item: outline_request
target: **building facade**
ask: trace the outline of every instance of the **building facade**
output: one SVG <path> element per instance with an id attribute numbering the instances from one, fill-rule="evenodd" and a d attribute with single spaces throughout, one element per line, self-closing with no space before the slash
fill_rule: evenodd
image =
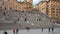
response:
<path id="1" fill-rule="evenodd" d="M 25 0 L 23 1 L 28 2 L 32 4 L 33 2 L 33 0 Z"/>
<path id="2" fill-rule="evenodd" d="M 38 3 L 38 7 L 39 11 L 40 11 L 45 14 L 47 13 L 47 7 L 48 9 L 47 4 L 48 6 L 47 1 L 41 1 L 39 5 Z"/>
<path id="3" fill-rule="evenodd" d="M 11 9 L 19 11 L 26 11 L 24 10 L 28 11 L 31 11 L 33 8 L 32 4 L 28 2 L 19 2 L 16 0 L 0 0 L 0 8 L 8 10 Z M 25 10 L 25 8 L 26 8 L 26 9 Z"/>
<path id="4" fill-rule="evenodd" d="M 49 17 L 56 18 L 60 17 L 58 15 L 60 11 L 59 12 L 60 6 L 59 2 L 60 4 L 60 2 L 55 0 L 54 1 L 53 0 L 49 1 L 48 6 L 48 13 Z"/>
<path id="5" fill-rule="evenodd" d="M 48 16 L 54 19 L 54 22 L 56 22 L 60 20 L 59 17 L 60 19 L 60 1 L 58 0 L 50 0 L 48 4 Z"/>
<path id="6" fill-rule="evenodd" d="M 53 21 L 55 22 L 59 22 L 60 18 L 60 1 L 58 0 L 50 0 L 48 1 L 41 1 L 38 5 L 39 11 L 40 11 L 45 14 L 49 16 L 50 18 L 55 19 Z"/>

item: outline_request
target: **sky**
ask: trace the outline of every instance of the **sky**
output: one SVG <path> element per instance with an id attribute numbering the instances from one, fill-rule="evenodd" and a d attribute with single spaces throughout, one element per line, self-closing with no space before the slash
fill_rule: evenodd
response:
<path id="1" fill-rule="evenodd" d="M 33 0 L 33 5 L 34 5 L 38 4 L 41 0 Z M 22 1 L 23 2 L 25 0 L 19 0 L 17 1 Z"/>
<path id="2" fill-rule="evenodd" d="M 33 5 L 34 5 L 38 4 L 41 0 L 33 0 Z"/>

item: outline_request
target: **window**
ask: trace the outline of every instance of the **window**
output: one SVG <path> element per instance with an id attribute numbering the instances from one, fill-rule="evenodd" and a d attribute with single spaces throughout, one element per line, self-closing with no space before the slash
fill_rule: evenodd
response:
<path id="1" fill-rule="evenodd" d="M 55 10 L 55 8 L 50 8 L 53 10 Z"/>
<path id="2" fill-rule="evenodd" d="M 59 10 L 60 12 L 60 9 Z"/>
<path id="3" fill-rule="evenodd" d="M 31 8 L 30 6 L 29 8 Z"/>
<path id="4" fill-rule="evenodd" d="M 57 8 L 56 10 L 58 10 Z"/>
<path id="5" fill-rule="evenodd" d="M 17 12 L 17 10 L 14 11 Z"/>
<path id="6" fill-rule="evenodd" d="M 5 11 L 4 13 L 3 11 L 3 15 L 6 15 Z"/>
<path id="7" fill-rule="evenodd" d="M 24 12 L 23 10 L 22 12 Z"/>
<path id="8" fill-rule="evenodd" d="M 58 16 L 58 14 L 55 15 Z"/>
<path id="9" fill-rule="evenodd" d="M 5 10 L 7 9 L 5 8 L 4 8 Z"/>
<path id="10" fill-rule="evenodd" d="M 55 16 L 55 14 L 51 14 L 51 16 Z"/>
<path id="11" fill-rule="evenodd" d="M 52 13 L 55 13 L 55 11 L 52 11 Z"/>
<path id="12" fill-rule="evenodd" d="M 55 13 L 60 13 L 58 11 Z"/>
<path id="13" fill-rule="evenodd" d="M 54 5 L 56 4 L 51 4 L 52 7 L 56 6 Z"/>

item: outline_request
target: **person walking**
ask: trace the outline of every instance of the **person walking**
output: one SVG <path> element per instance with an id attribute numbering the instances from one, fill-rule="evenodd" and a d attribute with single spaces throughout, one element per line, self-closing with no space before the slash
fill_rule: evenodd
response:
<path id="1" fill-rule="evenodd" d="M 31 30 L 30 29 L 30 27 L 26 27 L 27 31 Z"/>
<path id="2" fill-rule="evenodd" d="M 54 28 L 52 28 L 52 33 L 54 30 Z"/>
<path id="3" fill-rule="evenodd" d="M 54 29 L 54 25 L 52 25 L 52 33 Z"/>
<path id="4" fill-rule="evenodd" d="M 50 33 L 50 28 L 48 29 L 49 31 Z"/>
<path id="5" fill-rule="evenodd" d="M 43 29 L 42 27 L 42 31 L 43 33 Z"/>
<path id="6" fill-rule="evenodd" d="M 13 34 L 15 34 L 15 30 L 13 30 Z"/>
<path id="7" fill-rule="evenodd" d="M 19 30 L 20 29 L 16 29 L 16 34 L 18 34 Z"/>
<path id="8" fill-rule="evenodd" d="M 13 34 L 18 34 L 19 30 L 18 29 L 14 29 L 13 32 Z"/>

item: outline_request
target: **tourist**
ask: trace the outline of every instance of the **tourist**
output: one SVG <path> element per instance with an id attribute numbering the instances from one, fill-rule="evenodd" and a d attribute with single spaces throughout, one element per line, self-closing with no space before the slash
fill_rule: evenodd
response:
<path id="1" fill-rule="evenodd" d="M 54 25 L 52 25 L 52 33 L 54 29 Z"/>
<path id="2" fill-rule="evenodd" d="M 50 28 L 48 29 L 49 31 L 50 33 Z"/>
<path id="3" fill-rule="evenodd" d="M 42 27 L 42 31 L 43 33 L 43 29 Z"/>
<path id="4" fill-rule="evenodd" d="M 13 34 L 15 34 L 15 30 L 13 30 Z"/>
<path id="5" fill-rule="evenodd" d="M 52 28 L 52 33 L 54 29 L 55 28 Z"/>
<path id="6" fill-rule="evenodd" d="M 16 29 L 16 34 L 18 34 L 19 30 L 20 29 Z"/>

